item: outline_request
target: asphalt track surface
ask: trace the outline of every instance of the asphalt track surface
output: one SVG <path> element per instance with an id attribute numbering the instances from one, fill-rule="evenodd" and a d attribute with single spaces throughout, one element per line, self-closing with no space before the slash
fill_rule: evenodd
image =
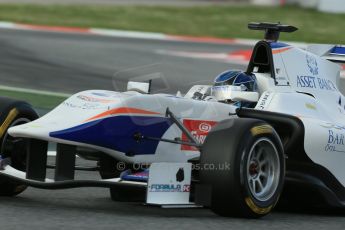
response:
<path id="1" fill-rule="evenodd" d="M 157 78 L 154 89 L 158 91 L 174 92 L 179 88 L 185 89 L 190 85 L 198 82 L 209 83 L 217 73 L 229 68 L 245 68 L 245 66 L 206 60 L 179 57 L 157 54 L 155 50 L 177 50 L 205 52 L 221 52 L 247 48 L 227 45 L 196 44 L 179 42 L 171 42 L 130 39 L 122 39 L 106 37 L 23 31 L 0 30 L 0 84 L 4 85 L 71 93 L 81 90 L 93 88 L 108 89 L 121 88 L 129 78 Z M 148 207 L 138 203 L 128 203 L 112 202 L 109 197 L 108 189 L 96 188 L 87 188 L 53 191 L 30 188 L 17 197 L 12 198 L 0 197 L 0 230 L 19 229 L 84 229 L 215 229 L 343 229 L 345 225 L 345 210 L 303 209 L 296 207 L 281 211 L 276 211 L 270 215 L 260 220 L 249 220 L 219 217 L 207 209 L 162 209 L 155 207 Z M 79 178 L 99 178 L 96 172 L 80 172 Z M 82 164 L 90 163 L 82 161 Z"/>
<path id="2" fill-rule="evenodd" d="M 210 52 L 229 52 L 245 47 L 234 47 L 227 45 L 209 45 L 194 43 L 174 42 L 106 37 L 91 35 L 83 35 L 41 32 L 7 30 L 1 29 L 0 34 L 0 84 L 10 86 L 71 93 L 87 89 L 124 90 L 128 80 L 146 80 L 153 79 L 153 92 L 168 92 L 172 93 L 178 90 L 186 91 L 189 87 L 195 84 L 209 84 L 217 74 L 229 68 L 242 69 L 246 66 L 196 59 L 176 57 L 160 53 L 169 51 Z"/>
<path id="3" fill-rule="evenodd" d="M 306 230 L 313 229 L 343 229 L 345 225 L 345 211 L 339 210 L 301 210 L 294 208 L 282 211 L 276 211 L 263 219 L 255 220 L 219 217 L 207 209 L 162 209 L 157 207 L 145 206 L 141 203 L 119 202 L 115 202 L 110 200 L 108 189 L 100 188 L 84 188 L 65 190 L 40 190 L 32 188 L 28 188 L 24 193 L 12 198 L 0 197 L 0 228 L 5 230 L 18 229 L 38 230 L 43 229 L 70 229 L 93 230 L 98 229 L 102 230 L 113 229 L 163 229 L 167 230 L 172 229 L 187 229 L 191 230 L 206 229 L 263 229 L 267 230 L 274 229 L 301 229 Z M 99 178 L 96 172 L 80 172 L 78 178 L 82 179 Z M 79 160 L 79 164 L 91 166 L 92 163 Z M 53 158 L 50 158 L 49 162 L 54 163 Z M 48 171 L 48 175 L 52 176 L 52 171 Z"/>

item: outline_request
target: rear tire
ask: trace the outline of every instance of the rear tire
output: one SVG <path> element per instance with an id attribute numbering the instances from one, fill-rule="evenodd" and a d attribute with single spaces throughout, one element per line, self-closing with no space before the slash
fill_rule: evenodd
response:
<path id="1" fill-rule="evenodd" d="M 0 97 L 0 150 L 1 158 L 4 159 L 6 158 L 10 160 L 10 165 L 16 169 L 22 171 L 26 172 L 27 140 L 22 138 L 15 138 L 10 136 L 7 132 L 10 127 L 27 123 L 36 119 L 39 117 L 32 107 L 28 103 L 7 98 Z M 14 196 L 19 194 L 25 190 L 27 186 L 12 180 L 6 177 L 0 177 L 0 196 Z"/>
<path id="2" fill-rule="evenodd" d="M 200 161 L 202 169 L 200 172 L 200 180 L 201 184 L 211 186 L 211 209 L 216 213 L 223 216 L 231 216 L 251 218 L 256 218 L 264 216 L 271 212 L 278 201 L 282 191 L 285 173 L 285 162 L 282 144 L 279 137 L 273 128 L 265 122 L 258 120 L 241 118 L 222 121 L 209 133 L 203 146 Z M 215 170 L 204 170 L 212 164 Z"/>

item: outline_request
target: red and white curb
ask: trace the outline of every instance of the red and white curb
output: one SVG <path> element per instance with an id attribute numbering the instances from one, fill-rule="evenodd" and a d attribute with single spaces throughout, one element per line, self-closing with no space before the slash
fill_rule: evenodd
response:
<path id="1" fill-rule="evenodd" d="M 238 50 L 227 53 L 217 53 L 195 52 L 182 51 L 164 50 L 156 50 L 156 53 L 166 55 L 173 56 L 190 58 L 199 59 L 204 59 L 217 61 L 227 63 L 243 65 L 247 65 L 250 60 L 252 53 L 252 49 L 245 49 L 243 50 Z M 345 78 L 345 64 L 342 64 L 342 69 L 340 74 L 341 78 Z"/>
<path id="2" fill-rule="evenodd" d="M 117 30 L 111 29 L 89 28 L 72 27 L 56 26 L 37 25 L 16 23 L 10 22 L 0 22 L 0 28 L 8 29 L 41 31 L 54 32 L 67 33 L 84 34 L 97 35 L 114 37 L 131 38 L 141 39 L 156 40 L 176 41 L 187 42 L 219 44 L 234 44 L 252 46 L 256 44 L 256 40 L 248 39 L 228 39 L 212 37 L 202 37 L 188 36 L 172 35 L 161 33 L 145 32 L 133 31 Z"/>

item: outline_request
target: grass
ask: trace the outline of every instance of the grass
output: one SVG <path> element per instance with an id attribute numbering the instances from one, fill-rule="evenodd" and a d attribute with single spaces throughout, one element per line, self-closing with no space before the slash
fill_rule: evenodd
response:
<path id="1" fill-rule="evenodd" d="M 47 95 L 43 94 L 31 93 L 14 91 L 12 90 L 4 90 L 0 89 L 0 95 L 6 97 L 15 98 L 13 99 L 23 100 L 29 103 L 35 107 L 36 108 L 46 110 L 50 110 L 57 106 L 67 98 L 64 97 Z"/>
<path id="2" fill-rule="evenodd" d="M 99 6 L 75 5 L 71 6 L 57 5 L 30 5 L 0 4 L 0 20 L 27 23 L 65 26 L 88 27 L 110 28 L 117 29 L 147 31 L 198 36 L 211 36 L 229 38 L 233 37 L 246 38 L 262 38 L 262 32 L 250 31 L 247 28 L 247 23 L 251 21 L 261 21 L 280 22 L 297 26 L 300 30 L 292 34 L 286 34 L 282 35 L 282 40 L 300 41 L 320 43 L 345 43 L 345 34 L 342 29 L 345 28 L 345 14 L 330 14 L 318 12 L 310 9 L 307 10 L 292 6 L 283 8 L 277 7 L 233 6 L 181 7 L 143 6 Z"/>

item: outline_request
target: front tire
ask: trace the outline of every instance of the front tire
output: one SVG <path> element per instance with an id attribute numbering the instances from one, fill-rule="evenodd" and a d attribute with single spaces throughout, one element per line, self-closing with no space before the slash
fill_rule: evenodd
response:
<path id="1" fill-rule="evenodd" d="M 7 132 L 9 128 L 14 126 L 24 124 L 33 121 L 39 117 L 37 114 L 28 103 L 21 101 L 14 100 L 9 98 L 4 98 L 0 97 L 0 155 L 2 159 L 8 159 L 11 166 L 18 170 L 26 172 L 27 140 L 22 138 L 15 138 L 10 136 Z M 0 196 L 14 196 L 19 194 L 25 190 L 27 186 L 17 182 L 13 181 L 6 177 L 0 177 Z"/>
<path id="2" fill-rule="evenodd" d="M 211 209 L 216 213 L 223 216 L 231 216 L 251 218 L 256 218 L 264 216 L 271 212 L 278 201 L 283 187 L 285 172 L 285 162 L 282 144 L 279 137 L 273 128 L 265 122 L 258 120 L 241 118 L 222 121 L 209 133 L 204 143 L 201 155 L 200 162 L 203 168 L 200 172 L 200 182 L 211 187 Z M 212 165 L 214 170 L 203 170 L 210 167 Z M 223 165 L 228 163 L 229 167 Z"/>

